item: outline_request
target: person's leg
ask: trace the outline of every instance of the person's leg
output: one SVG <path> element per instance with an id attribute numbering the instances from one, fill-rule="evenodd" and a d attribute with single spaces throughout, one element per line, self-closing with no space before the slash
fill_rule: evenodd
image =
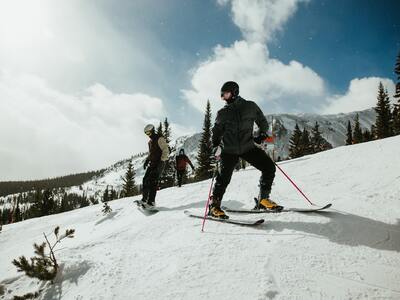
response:
<path id="1" fill-rule="evenodd" d="M 215 185 L 213 191 L 212 205 L 220 208 L 221 202 L 222 199 L 227 187 L 231 180 L 232 174 L 235 166 L 238 160 L 238 155 L 222 153 L 220 163 L 220 169 L 216 177 Z"/>
<path id="2" fill-rule="evenodd" d="M 142 181 L 142 200 L 143 202 L 147 202 L 148 200 L 150 188 L 150 182 L 149 182 L 151 170 L 149 167 L 146 170 L 145 174 Z"/>
<path id="3" fill-rule="evenodd" d="M 155 205 L 155 199 L 158 187 L 160 172 L 158 168 L 156 167 L 154 167 L 150 169 L 148 178 L 149 192 L 147 202 L 150 205 Z"/>
<path id="4" fill-rule="evenodd" d="M 256 168 L 262 172 L 259 182 L 259 187 L 260 187 L 258 200 L 260 201 L 264 199 L 269 199 L 270 194 L 272 185 L 275 175 L 276 168 L 274 163 L 268 155 L 264 151 L 259 148 L 255 148 L 240 156 Z M 272 201 L 270 201 L 272 206 L 274 206 Z"/>
<path id="5" fill-rule="evenodd" d="M 181 187 L 182 183 L 183 175 L 184 171 L 180 170 L 177 170 L 177 176 L 178 182 L 178 186 Z"/>

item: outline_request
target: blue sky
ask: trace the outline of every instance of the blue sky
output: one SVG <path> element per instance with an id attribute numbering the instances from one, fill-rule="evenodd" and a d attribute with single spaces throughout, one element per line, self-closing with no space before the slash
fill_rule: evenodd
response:
<path id="1" fill-rule="evenodd" d="M 331 93 L 345 94 L 352 78 L 359 78 L 375 76 L 394 79 L 393 71 L 394 61 L 400 46 L 400 25 L 396 19 L 400 6 L 399 1 L 348 1 L 341 0 L 337 1 L 311 1 L 299 5 L 293 16 L 288 19 L 283 28 L 268 44 L 271 58 L 275 58 L 286 64 L 293 59 L 309 67 L 322 77 Z M 201 116 L 196 112 L 185 109 L 183 113 L 173 114 L 177 111 L 182 111 L 182 106 L 180 89 L 190 87 L 189 70 L 213 54 L 213 48 L 219 44 L 227 47 L 236 41 L 242 39 L 242 32 L 233 21 L 230 7 L 218 5 L 216 1 L 182 1 L 174 0 L 165 5 L 157 1 L 125 1 L 116 5 L 103 0 L 104 7 L 115 26 L 122 32 L 129 34 L 130 28 L 137 26 L 148 28 L 164 49 L 155 60 L 172 74 L 153 84 L 161 88 L 151 90 L 151 85 L 145 90 L 148 94 L 157 90 L 155 94 L 168 102 L 168 113 L 172 114 L 176 121 L 185 123 L 194 118 L 198 121 Z M 136 87 L 128 83 L 123 85 L 118 82 L 110 86 L 116 90 L 135 92 Z M 278 108 L 278 110 L 293 111 L 289 105 Z M 276 108 L 270 108 L 265 104 L 265 111 L 276 112 Z M 136 43 L 135 37 L 131 36 L 130 43 Z M 303 111 L 310 111 L 310 107 L 305 106 Z"/>
<path id="2" fill-rule="evenodd" d="M 375 105 L 377 84 L 382 81 L 391 94 L 394 88 L 393 68 L 400 45 L 400 27 L 396 13 L 400 10 L 400 1 L 379 1 L 265 0 L 180 0 L 158 1 L 154 0 L 88 1 L 73 0 L 57 3 L 51 0 L 3 0 L 0 4 L 0 110 L 4 113 L 0 123 L 0 138 L 3 142 L 0 151 L 0 180 L 46 177 L 100 168 L 137 152 L 146 150 L 146 139 L 141 130 L 149 122 L 157 123 L 165 117 L 171 120 L 175 137 L 201 130 L 204 107 L 209 98 L 214 112 L 224 105 L 219 96 L 220 87 L 226 80 L 235 80 L 241 85 L 241 94 L 244 98 L 256 101 L 266 113 L 289 112 L 339 113 L 365 109 Z"/>
<path id="3" fill-rule="evenodd" d="M 340 0 L 336 1 L 312 1 L 299 7 L 296 13 L 287 23 L 284 29 L 270 45 L 271 56 L 279 59 L 286 63 L 294 58 L 315 70 L 329 82 L 335 90 L 345 92 L 351 79 L 357 77 L 376 76 L 394 78 L 393 72 L 394 60 L 400 48 L 400 24 L 397 13 L 400 8 L 400 2 L 395 0 L 374 1 L 370 0 L 357 0 L 351 1 Z M 129 32 L 129 28 L 136 24 L 145 25 L 169 51 L 164 57 L 166 66 L 176 69 L 184 77 L 189 69 L 200 60 L 210 55 L 214 46 L 218 44 L 226 46 L 241 38 L 241 33 L 230 17 L 229 7 L 221 7 L 214 1 L 206 0 L 202 1 L 194 0 L 181 1 L 168 1 L 168 6 L 158 11 L 160 1 L 123 1 L 117 5 L 103 1 L 106 8 L 112 13 L 111 17 L 113 22 L 121 31 Z M 187 83 L 187 78 L 182 78 L 183 83 Z M 130 18 L 133 12 L 136 18 Z M 139 7 L 141 13 L 137 13 Z"/>
<path id="4" fill-rule="evenodd" d="M 330 83 L 333 89 L 340 92 L 345 92 L 351 79 L 357 77 L 377 76 L 395 79 L 393 73 L 395 57 L 400 49 L 400 23 L 397 13 L 400 8 L 400 2 L 395 0 L 374 1 L 370 0 L 360 1 L 362 0 L 351 1 L 339 0 L 337 1 L 312 1 L 307 5 L 300 7 L 296 14 L 288 21 L 285 31 L 276 43 L 271 46 L 272 55 L 277 57 L 285 62 L 294 58 L 313 68 Z"/>

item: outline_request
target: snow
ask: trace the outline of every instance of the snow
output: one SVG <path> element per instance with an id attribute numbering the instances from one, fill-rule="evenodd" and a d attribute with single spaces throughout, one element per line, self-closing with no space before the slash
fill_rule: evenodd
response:
<path id="1" fill-rule="evenodd" d="M 0 283 L 7 291 L 0 299 L 10 299 L 12 295 L 21 295 L 39 288 L 35 280 L 27 278 L 16 271 L 10 260 L 21 255 L 31 256 L 33 252 L 32 244 L 43 240 L 42 232 L 48 233 L 58 224 L 62 230 L 73 227 L 76 231 L 75 238 L 63 241 L 56 254 L 64 269 L 53 285 L 45 284 L 42 299 L 366 299 L 400 299 L 400 222 L 398 213 L 400 208 L 400 158 L 398 154 L 400 136 L 377 141 L 338 148 L 318 154 L 280 163 L 280 165 L 316 204 L 333 203 L 331 212 L 307 214 L 295 213 L 265 214 L 266 223 L 256 228 L 243 227 L 206 221 L 204 234 L 200 232 L 201 220 L 187 217 L 182 213 L 186 209 L 202 213 L 211 180 L 160 191 L 156 199 L 161 211 L 153 216 L 144 216 L 131 202 L 138 197 L 120 199 L 110 202 L 113 212 L 108 216 L 101 215 L 101 204 L 56 215 L 39 218 L 4 226 L 0 236 Z M 223 204 L 232 207 L 252 207 L 252 195 L 257 195 L 258 170 L 249 168 L 234 174 Z M 280 204 L 291 207 L 308 207 L 306 203 L 278 170 L 272 196 Z M 256 219 L 261 215 L 231 215 L 233 217 Z"/>

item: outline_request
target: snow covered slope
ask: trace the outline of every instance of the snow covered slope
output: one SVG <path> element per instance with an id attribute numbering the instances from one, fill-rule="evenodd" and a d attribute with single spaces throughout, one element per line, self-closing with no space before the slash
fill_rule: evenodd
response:
<path id="1" fill-rule="evenodd" d="M 11 294 L 21 295 L 38 287 L 34 280 L 26 278 L 17 272 L 10 260 L 20 255 L 33 255 L 32 244 L 43 240 L 42 232 L 49 232 L 56 226 L 76 229 L 76 238 L 63 242 L 57 254 L 63 265 L 62 273 L 53 286 L 44 286 L 43 299 L 347 299 L 400 299 L 400 155 L 400 136 L 377 141 L 339 148 L 279 164 L 316 204 L 333 203 L 333 208 L 328 212 L 316 214 L 285 213 L 265 215 L 266 223 L 256 229 L 207 221 L 204 234 L 200 232 L 201 220 L 189 218 L 182 213 L 186 209 L 202 212 L 210 181 L 162 190 L 156 198 L 161 210 L 157 215 L 145 216 L 131 203 L 135 198 L 120 199 L 109 203 L 114 211 L 107 217 L 102 216 L 100 204 L 57 215 L 49 216 L 4 226 L 0 236 L 0 283 L 6 291 L 0 299 L 9 299 Z M 257 194 L 258 171 L 250 168 L 234 174 L 223 204 L 233 207 L 249 207 L 253 205 L 251 197 Z M 307 203 L 302 199 L 282 175 L 278 171 L 272 197 L 282 205 L 307 207 Z M 240 216 L 254 220 L 261 215 Z"/>

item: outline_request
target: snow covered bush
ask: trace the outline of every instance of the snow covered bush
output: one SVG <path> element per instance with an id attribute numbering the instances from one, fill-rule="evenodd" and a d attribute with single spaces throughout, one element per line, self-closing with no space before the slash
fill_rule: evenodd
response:
<path id="1" fill-rule="evenodd" d="M 28 260 L 25 256 L 21 256 L 17 259 L 15 259 L 11 262 L 17 267 L 18 272 L 24 272 L 27 276 L 32 278 L 36 278 L 43 281 L 53 281 L 57 274 L 59 267 L 55 254 L 55 248 L 63 239 L 68 238 L 74 238 L 75 229 L 66 229 L 64 234 L 59 235 L 59 225 L 53 231 L 55 237 L 55 241 L 51 244 L 46 234 L 43 233 L 45 240 L 46 241 L 39 245 L 35 242 L 33 246 L 34 247 L 36 256 L 32 257 Z M 37 297 L 38 293 L 29 293 L 22 296 L 15 296 L 14 299 L 32 299 Z"/>

